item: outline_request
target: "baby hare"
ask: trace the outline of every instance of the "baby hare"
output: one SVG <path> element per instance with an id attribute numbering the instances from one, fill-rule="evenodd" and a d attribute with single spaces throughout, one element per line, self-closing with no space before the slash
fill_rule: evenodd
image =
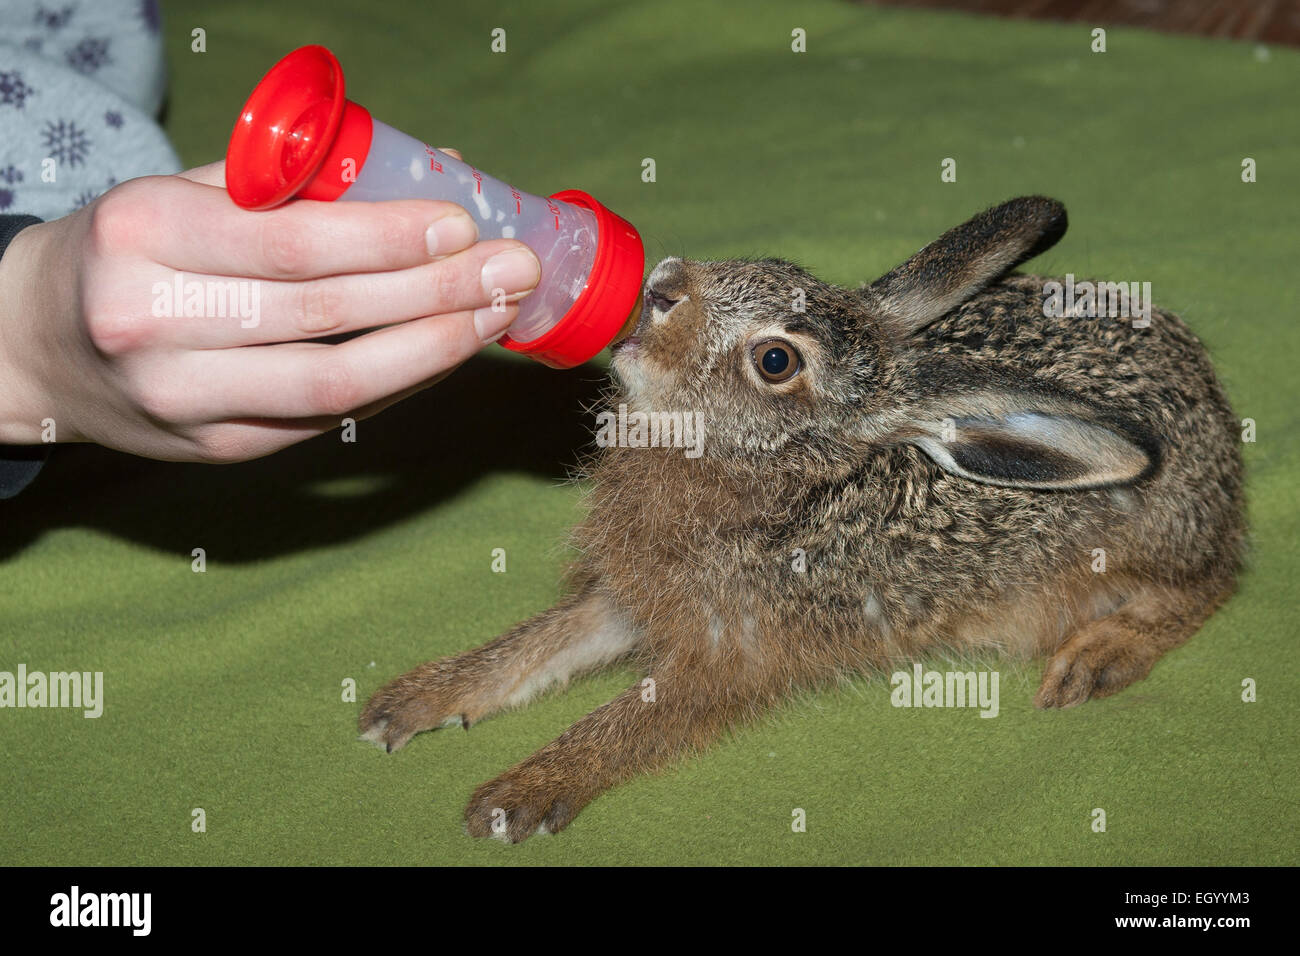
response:
<path id="1" fill-rule="evenodd" d="M 1233 590 L 1245 535 L 1237 422 L 1201 344 L 1178 317 L 1153 307 L 1149 323 L 1045 309 L 1047 280 L 1010 271 L 1057 240 L 1066 228 L 1065 209 L 1053 199 L 1027 196 L 994 207 L 949 232 L 876 282 L 853 291 L 829 285 L 785 261 L 661 261 L 648 278 L 640 323 L 614 350 L 612 406 L 635 412 L 694 412 L 703 423 L 703 453 L 690 457 L 679 447 L 609 447 L 591 465 L 589 514 L 576 530 L 570 597 L 478 649 L 416 668 L 375 693 L 359 718 L 362 736 L 394 751 L 421 730 L 476 722 L 585 672 L 628 658 L 646 677 L 473 794 L 465 815 L 469 834 L 513 840 L 560 830 L 604 790 L 693 752 L 800 691 L 946 649 L 1049 655 L 1035 705 L 1064 708 L 1116 692 L 1145 677 L 1162 654 L 1186 641 Z"/>

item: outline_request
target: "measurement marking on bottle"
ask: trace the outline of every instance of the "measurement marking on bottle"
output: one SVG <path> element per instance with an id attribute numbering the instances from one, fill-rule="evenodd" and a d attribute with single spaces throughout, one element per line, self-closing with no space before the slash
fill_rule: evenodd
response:
<path id="1" fill-rule="evenodd" d="M 521 214 L 521 195 L 515 187 L 511 186 L 510 187 L 511 194 L 516 203 L 516 214 Z"/>
<path id="2" fill-rule="evenodd" d="M 440 173 L 444 172 L 442 164 L 437 158 L 436 151 L 427 144 L 423 144 L 429 157 L 429 162 L 430 170 Z"/>
<path id="3" fill-rule="evenodd" d="M 482 173 L 473 167 L 470 167 L 474 178 L 476 182 L 476 194 L 482 194 Z"/>
<path id="4" fill-rule="evenodd" d="M 559 232 L 560 226 L 559 215 L 560 211 L 557 205 L 552 200 L 548 198 L 547 201 L 548 210 L 554 215 L 554 228 Z"/>

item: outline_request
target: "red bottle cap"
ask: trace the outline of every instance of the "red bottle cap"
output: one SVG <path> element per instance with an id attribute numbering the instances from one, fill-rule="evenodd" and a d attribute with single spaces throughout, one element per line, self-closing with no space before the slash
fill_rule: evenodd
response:
<path id="1" fill-rule="evenodd" d="M 295 197 L 333 201 L 348 187 L 368 155 L 372 131 L 371 115 L 362 107 L 345 99 L 343 71 L 334 55 L 322 45 L 300 47 L 280 60 L 264 77 L 250 95 L 233 130 L 227 154 L 226 181 L 231 198 L 241 207 L 257 210 L 269 209 Z"/>
<path id="2" fill-rule="evenodd" d="M 594 213 L 598 224 L 597 246 L 592 268 L 582 292 L 566 314 L 553 328 L 536 339 L 521 343 L 510 338 L 508 333 L 498 340 L 501 345 L 555 368 L 568 369 L 588 361 L 613 341 L 639 305 L 644 267 L 644 253 L 642 241 L 635 227 L 583 191 L 567 190 L 553 194 L 550 198 L 588 209 Z"/>

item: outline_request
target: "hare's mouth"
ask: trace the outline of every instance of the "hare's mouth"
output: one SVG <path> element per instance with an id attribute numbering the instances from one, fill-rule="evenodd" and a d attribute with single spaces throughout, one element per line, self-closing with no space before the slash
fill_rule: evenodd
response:
<path id="1" fill-rule="evenodd" d="M 653 309 L 659 308 L 661 299 L 646 288 L 643 293 L 637 306 L 626 324 L 610 347 L 612 354 L 617 355 L 636 351 L 641 342 L 641 336 L 637 333 L 642 329 Z"/>

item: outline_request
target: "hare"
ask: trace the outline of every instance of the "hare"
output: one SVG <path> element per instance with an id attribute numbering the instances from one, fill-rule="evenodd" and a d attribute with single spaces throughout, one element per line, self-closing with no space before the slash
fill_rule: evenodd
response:
<path id="1" fill-rule="evenodd" d="M 701 457 L 670 447 L 610 447 L 590 466 L 590 512 L 576 530 L 570 597 L 476 650 L 418 667 L 374 693 L 359 719 L 361 735 L 393 751 L 427 728 L 472 724 L 585 672 L 628 658 L 647 676 L 523 761 L 475 791 L 465 814 L 468 833 L 519 842 L 538 832 L 558 832 L 604 790 L 698 749 L 798 692 L 936 651 L 993 649 L 1018 656 L 1050 655 L 1034 702 L 1040 708 L 1067 708 L 1141 681 L 1164 653 L 1186 641 L 1232 592 L 1243 553 L 1245 529 L 1237 423 L 1201 344 L 1177 316 L 1153 308 L 1147 328 L 1121 318 L 1047 315 L 1044 279 L 1010 272 L 1064 234 L 1066 210 L 1056 200 L 1026 196 L 992 208 L 950 231 L 880 279 L 855 291 L 833 286 L 782 260 L 703 262 L 666 258 L 648 276 L 639 323 L 614 349 L 612 402 L 633 411 L 697 411 L 707 425 Z"/>

